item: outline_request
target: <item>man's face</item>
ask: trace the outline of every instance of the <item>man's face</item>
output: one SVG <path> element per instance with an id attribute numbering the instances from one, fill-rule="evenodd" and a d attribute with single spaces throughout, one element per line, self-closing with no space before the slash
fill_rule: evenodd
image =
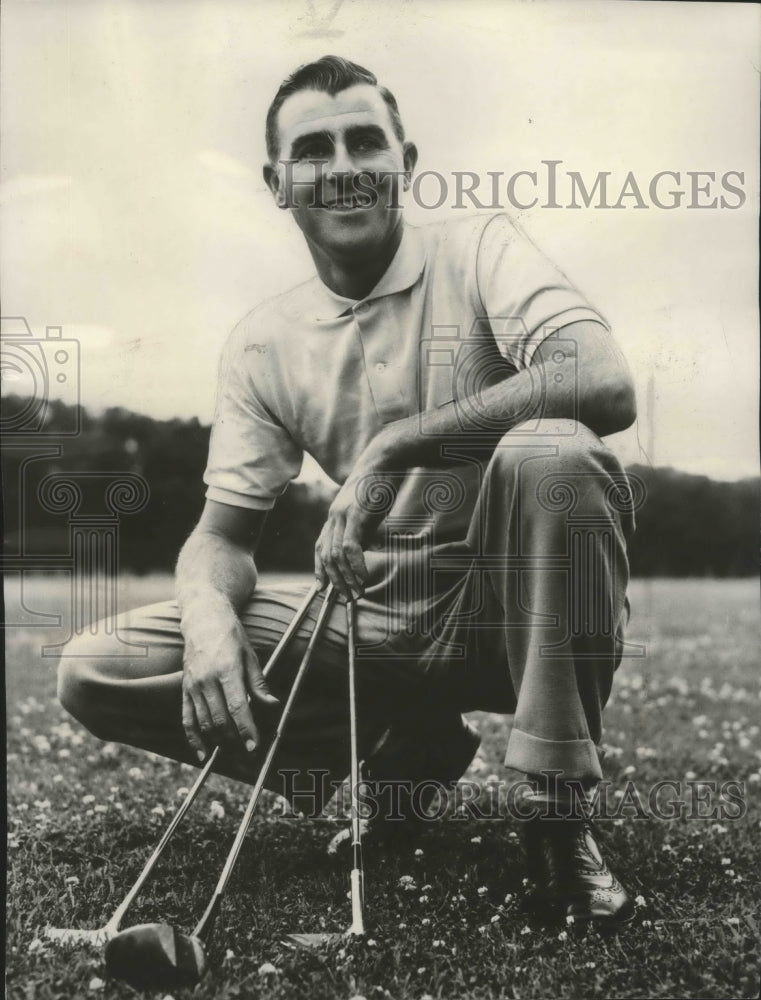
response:
<path id="1" fill-rule="evenodd" d="M 265 177 L 279 204 L 289 207 L 310 245 L 333 258 L 375 249 L 390 239 L 399 222 L 399 191 L 409 179 L 416 159 L 414 145 L 401 143 L 394 132 L 387 105 L 375 86 L 360 84 L 333 95 L 321 91 L 305 90 L 291 95 L 280 108 L 278 119 L 280 150 L 277 170 L 265 167 Z"/>

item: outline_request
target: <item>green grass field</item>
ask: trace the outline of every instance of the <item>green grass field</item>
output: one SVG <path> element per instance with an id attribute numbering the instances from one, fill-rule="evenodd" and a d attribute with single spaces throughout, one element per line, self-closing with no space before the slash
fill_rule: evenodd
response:
<path id="1" fill-rule="evenodd" d="M 542 925 L 529 910 L 516 823 L 451 816 L 399 851 L 366 859 L 368 939 L 319 953 L 291 952 L 279 943 L 287 931 L 343 930 L 349 925 L 348 872 L 326 855 L 325 844 L 336 831 L 335 822 L 285 816 L 279 800 L 270 795 L 256 818 L 217 924 L 211 972 L 192 995 L 199 998 L 411 998 L 748 997 L 757 995 L 759 972 L 759 850 L 761 755 L 759 747 L 758 584 L 754 581 L 636 581 L 631 589 L 634 614 L 628 639 L 646 646 L 648 656 L 623 662 L 606 716 L 606 777 L 612 782 L 609 800 L 620 805 L 629 780 L 646 800 L 649 786 L 666 778 L 695 789 L 697 782 L 741 782 L 733 801 L 693 794 L 695 812 L 723 806 L 729 817 L 601 820 L 605 848 L 613 867 L 639 899 L 635 923 L 616 937 Z M 55 951 L 42 937 L 44 925 L 96 927 L 104 923 L 136 875 L 192 779 L 194 770 L 96 739 L 68 718 L 55 701 L 54 660 L 41 658 L 40 646 L 63 635 L 59 629 L 34 627 L 33 612 L 66 613 L 69 592 L 61 579 L 28 580 L 21 604 L 9 581 L 8 619 L 21 624 L 7 631 L 9 847 L 7 991 L 11 998 L 131 997 L 130 987 L 106 982 L 100 954 L 81 950 Z M 189 930 L 206 905 L 248 794 L 245 787 L 213 777 L 126 924 L 162 918 Z M 500 717 L 475 713 L 484 744 L 468 776 L 488 789 L 501 769 Z M 122 608 L 161 599 L 171 587 L 166 577 L 124 580 Z M 733 818 L 741 794 L 745 815 Z"/>

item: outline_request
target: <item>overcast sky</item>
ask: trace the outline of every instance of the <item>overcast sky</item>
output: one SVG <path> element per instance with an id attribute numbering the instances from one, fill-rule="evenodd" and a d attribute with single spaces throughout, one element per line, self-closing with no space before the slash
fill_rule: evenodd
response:
<path id="1" fill-rule="evenodd" d="M 661 170 L 680 171 L 684 202 L 675 210 L 635 208 L 631 197 L 620 210 L 535 208 L 511 213 L 609 319 L 635 373 L 640 401 L 639 427 L 616 440 L 622 458 L 659 463 L 729 479 L 758 472 L 758 333 L 757 288 L 759 9 L 755 4 L 473 2 L 208 0 L 85 2 L 4 0 L 2 7 L 2 315 L 25 316 L 39 338 L 53 325 L 81 343 L 81 401 L 94 409 L 117 404 L 158 417 L 212 417 L 217 356 L 231 326 L 260 300 L 310 276 L 312 263 L 290 218 L 275 209 L 261 179 L 264 113 L 281 79 L 298 64 L 332 51 L 369 66 L 396 94 L 409 135 L 421 150 L 418 170 L 502 172 L 543 171 L 541 160 L 554 159 L 592 184 L 598 171 L 609 171 L 613 202 L 631 170 L 647 202 L 650 179 Z M 743 172 L 742 207 L 691 209 L 689 171 L 714 171 L 718 181 L 700 201 L 723 195 L 734 206 L 742 199 L 720 189 L 719 178 L 728 171 Z M 436 212 L 409 205 L 411 220 L 420 224 L 462 213 L 446 206 Z"/>

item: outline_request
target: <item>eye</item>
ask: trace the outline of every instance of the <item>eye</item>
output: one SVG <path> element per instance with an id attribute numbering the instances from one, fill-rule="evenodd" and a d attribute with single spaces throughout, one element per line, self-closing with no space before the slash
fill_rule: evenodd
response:
<path id="1" fill-rule="evenodd" d="M 357 152 L 373 152 L 379 150 L 383 145 L 378 138 L 368 136 L 366 137 L 358 138 L 353 144 L 354 150 Z"/>

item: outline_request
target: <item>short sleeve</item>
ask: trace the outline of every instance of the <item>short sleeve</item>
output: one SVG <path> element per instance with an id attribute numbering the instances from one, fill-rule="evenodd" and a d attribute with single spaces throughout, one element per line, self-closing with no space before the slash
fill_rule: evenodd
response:
<path id="1" fill-rule="evenodd" d="M 512 222 L 506 214 L 498 214 L 489 219 L 482 233 L 477 253 L 476 278 L 480 302 L 489 320 L 497 343 L 504 356 L 520 369 L 529 365 L 539 344 L 557 328 L 582 320 L 591 320 L 609 328 L 608 324 L 558 268 Z"/>
<path id="2" fill-rule="evenodd" d="M 229 505 L 264 510 L 270 509 L 289 483 L 300 471 L 304 452 L 268 409 L 257 390 L 257 380 L 266 385 L 271 373 L 261 371 L 263 363 L 262 356 L 244 352 L 238 332 L 234 330 L 223 351 L 219 369 L 216 409 L 210 440 L 208 460 L 204 480 L 207 485 L 206 498 Z"/>

